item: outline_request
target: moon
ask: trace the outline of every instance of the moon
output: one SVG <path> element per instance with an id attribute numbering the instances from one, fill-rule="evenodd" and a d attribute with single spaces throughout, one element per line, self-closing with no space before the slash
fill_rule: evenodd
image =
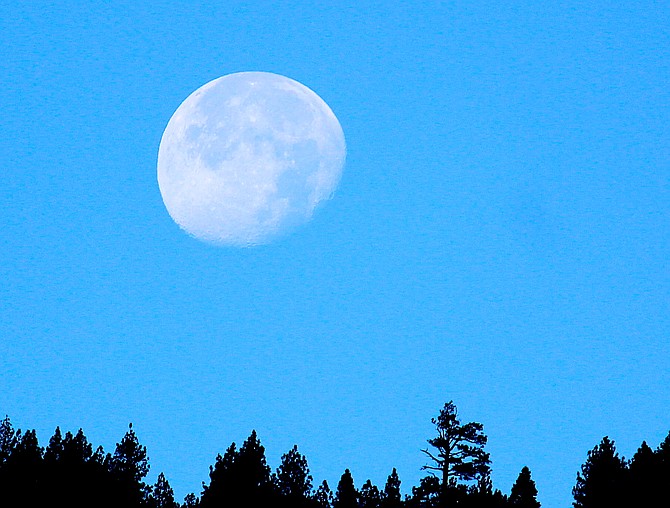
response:
<path id="1" fill-rule="evenodd" d="M 327 104 L 313 91 L 295 80 L 269 72 L 241 72 L 223 76 L 207 83 L 188 96 L 171 117 L 160 141 L 157 169 L 159 188 L 168 213 L 183 230 L 200 240 L 217 245 L 246 246 L 265 244 L 309 221 L 320 203 L 331 198 L 339 183 L 346 156 L 345 138 L 338 120 Z"/>

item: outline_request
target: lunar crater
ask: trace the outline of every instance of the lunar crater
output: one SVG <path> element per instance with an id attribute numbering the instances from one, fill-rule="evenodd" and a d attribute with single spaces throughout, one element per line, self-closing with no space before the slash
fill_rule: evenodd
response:
<path id="1" fill-rule="evenodd" d="M 216 244 L 242 246 L 267 243 L 311 219 L 318 205 L 332 196 L 339 182 L 346 157 L 345 139 L 339 122 L 325 102 L 309 88 L 284 76 L 261 72 L 246 72 L 228 75 L 209 82 L 193 93 L 181 104 L 168 123 L 160 143 L 158 158 L 158 183 L 166 207 L 173 220 L 184 230 L 199 239 Z"/>

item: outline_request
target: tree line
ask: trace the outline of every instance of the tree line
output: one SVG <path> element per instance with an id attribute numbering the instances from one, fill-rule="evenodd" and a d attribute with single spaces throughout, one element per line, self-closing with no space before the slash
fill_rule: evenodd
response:
<path id="1" fill-rule="evenodd" d="M 200 494 L 189 493 L 179 504 L 165 476 L 161 471 L 154 485 L 144 483 L 150 467 L 146 448 L 140 444 L 132 424 L 112 453 L 106 453 L 101 446 L 94 450 L 81 429 L 75 434 L 57 428 L 45 448 L 39 445 L 35 430 L 15 430 L 8 416 L 0 424 L 0 507 L 50 506 L 118 508 L 235 508 L 239 507 L 322 508 L 540 508 L 537 489 L 528 467 L 523 467 L 508 495 L 492 487 L 489 455 L 485 450 L 487 439 L 480 422 L 461 423 L 455 404 L 449 401 L 432 421 L 435 427 L 435 436 L 427 440 L 428 446 L 422 450 L 427 462 L 423 468 L 427 473 L 409 494 L 401 495 L 401 482 L 395 467 L 391 471 L 382 489 L 367 480 L 357 489 L 350 469 L 346 469 L 333 491 L 325 480 L 315 486 L 306 458 L 295 446 L 281 457 L 279 465 L 274 472 L 267 463 L 264 448 L 254 430 L 239 448 L 233 443 L 217 457 L 209 472 L 209 483 L 203 482 Z M 619 456 L 612 441 L 607 437 L 587 454 L 586 462 L 581 466 L 573 491 L 573 508 L 622 508 L 670 505 L 670 434 L 654 451 L 644 441 L 630 461 Z"/>

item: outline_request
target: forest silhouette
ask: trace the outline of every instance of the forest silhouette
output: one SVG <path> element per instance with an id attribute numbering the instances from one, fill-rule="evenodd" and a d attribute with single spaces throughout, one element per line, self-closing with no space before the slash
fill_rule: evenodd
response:
<path id="1" fill-rule="evenodd" d="M 539 508 L 538 492 L 529 467 L 523 467 L 508 495 L 492 486 L 490 456 L 485 450 L 487 439 L 480 422 L 461 423 L 455 404 L 450 400 L 432 420 L 436 434 L 427 440 L 428 447 L 420 451 L 426 456 L 425 475 L 407 494 L 401 495 L 401 480 L 393 467 L 383 487 L 376 486 L 368 479 L 357 489 L 351 470 L 345 470 L 333 491 L 325 480 L 315 486 L 306 457 L 299 452 L 297 445 L 283 455 L 275 471 L 267 464 L 264 448 L 254 430 L 239 448 L 234 442 L 221 454 L 217 455 L 199 494 L 189 493 L 181 503 L 177 502 L 166 476 L 161 472 L 152 486 L 144 482 L 150 467 L 146 447 L 141 445 L 131 423 L 112 453 L 106 453 L 101 446 L 94 450 L 81 429 L 75 434 L 56 429 L 45 448 L 39 445 L 35 430 L 15 430 L 8 416 L 0 424 L 0 508 L 60 506 L 70 508 L 86 507 L 117 508 L 233 508 L 241 507 L 318 508 Z M 573 490 L 574 508 L 632 508 L 670 505 L 670 433 L 654 451 L 644 441 L 630 461 L 619 456 L 613 441 L 606 437 L 590 451 L 577 476 Z"/>

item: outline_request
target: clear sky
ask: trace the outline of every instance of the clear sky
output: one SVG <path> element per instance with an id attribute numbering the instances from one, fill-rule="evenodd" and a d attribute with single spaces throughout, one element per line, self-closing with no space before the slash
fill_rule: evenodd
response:
<path id="1" fill-rule="evenodd" d="M 132 422 L 152 461 L 151 481 L 163 470 L 179 496 L 199 490 L 217 453 L 257 430 L 273 468 L 295 442 L 307 457 L 316 481 L 326 479 L 334 486 L 345 468 L 351 468 L 358 487 L 368 478 L 381 485 L 396 466 L 406 492 L 419 481 L 425 440 L 434 434 L 429 419 L 452 398 L 465 421 L 480 421 L 489 439 L 494 486 L 507 493 L 523 465 L 529 465 L 545 508 L 569 507 L 576 474 L 588 451 L 607 434 L 629 458 L 645 438 L 655 448 L 670 430 L 670 92 L 670 8 L 666 2 L 356 2 L 4 2 L 0 8 L 0 294 L 0 409 L 20 428 L 36 428 L 44 445 L 57 425 L 67 431 L 82 427 L 90 441 L 110 451 Z M 347 163 L 337 193 L 304 228 L 270 245 L 251 249 L 215 248 L 183 234 L 166 212 L 156 181 L 157 148 L 174 109 L 195 89 L 218 76 L 251 69 L 289 76 L 316 91 L 336 113 L 347 139 Z"/>

